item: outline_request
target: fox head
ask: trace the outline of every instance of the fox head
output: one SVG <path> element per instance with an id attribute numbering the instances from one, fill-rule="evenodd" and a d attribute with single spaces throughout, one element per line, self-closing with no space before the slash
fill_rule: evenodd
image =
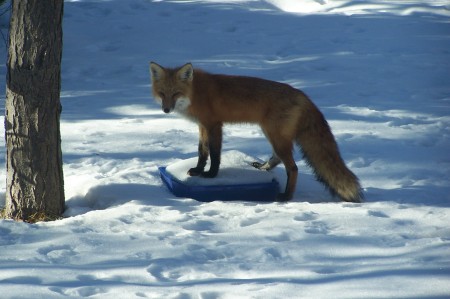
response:
<path id="1" fill-rule="evenodd" d="M 154 98 L 161 104 L 162 109 L 165 113 L 169 113 L 175 110 L 182 113 L 185 113 L 190 104 L 189 94 L 194 74 L 194 70 L 191 63 L 187 63 L 181 67 L 172 69 L 163 67 L 151 61 L 150 66 L 150 70 L 152 81 L 152 90 Z"/>

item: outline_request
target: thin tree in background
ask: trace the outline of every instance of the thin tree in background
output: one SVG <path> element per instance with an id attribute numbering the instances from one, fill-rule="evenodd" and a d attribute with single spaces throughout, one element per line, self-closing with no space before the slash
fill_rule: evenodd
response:
<path id="1" fill-rule="evenodd" d="M 6 111 L 5 122 L 7 162 L 6 207 L 4 213 L 6 218 L 28 221 L 57 218 L 62 215 L 64 208 L 64 192 L 60 129 L 60 117 L 61 109 L 60 98 L 61 74 L 63 0 L 13 0 L 10 24 L 10 38 L 7 68 Z"/>

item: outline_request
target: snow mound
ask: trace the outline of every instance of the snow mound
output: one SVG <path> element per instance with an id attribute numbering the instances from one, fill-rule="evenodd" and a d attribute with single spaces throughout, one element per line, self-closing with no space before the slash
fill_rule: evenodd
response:
<path id="1" fill-rule="evenodd" d="M 179 161 L 167 166 L 166 171 L 178 180 L 188 185 L 200 185 L 204 186 L 223 185 L 237 185 L 263 183 L 271 182 L 276 178 L 275 173 L 268 171 L 261 171 L 251 166 L 250 163 L 256 161 L 257 159 L 235 150 L 231 150 L 223 153 L 221 157 L 221 165 L 218 175 L 213 179 L 191 176 L 186 173 L 190 168 L 195 167 L 197 163 L 197 157 Z M 209 169 L 210 165 L 210 160 L 204 169 Z"/>

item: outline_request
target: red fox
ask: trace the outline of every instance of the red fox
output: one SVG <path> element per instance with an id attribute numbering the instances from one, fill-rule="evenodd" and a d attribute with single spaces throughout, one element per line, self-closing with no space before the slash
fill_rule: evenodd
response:
<path id="1" fill-rule="evenodd" d="M 198 161 L 197 166 L 188 170 L 188 175 L 209 178 L 215 177 L 219 170 L 222 141 L 222 128 L 224 123 L 258 123 L 273 148 L 273 156 L 265 163 L 253 162 L 253 166 L 262 170 L 270 170 L 282 162 L 286 169 L 287 181 L 284 193 L 278 194 L 277 201 L 287 201 L 292 199 L 296 186 L 298 171 L 292 152 L 294 141 L 298 144 L 307 163 L 312 167 L 318 181 L 322 182 L 333 195 L 338 195 L 343 201 L 360 202 L 363 197 L 358 178 L 347 168 L 340 155 L 337 144 L 328 124 L 323 115 L 311 100 L 303 92 L 283 83 L 252 77 L 211 74 L 199 69 L 194 69 L 191 63 L 175 68 L 165 68 L 151 61 L 150 66 L 153 96 L 161 105 L 165 113 L 176 111 L 198 124 L 199 128 Z M 211 161 L 210 170 L 204 170 L 209 155 Z"/>

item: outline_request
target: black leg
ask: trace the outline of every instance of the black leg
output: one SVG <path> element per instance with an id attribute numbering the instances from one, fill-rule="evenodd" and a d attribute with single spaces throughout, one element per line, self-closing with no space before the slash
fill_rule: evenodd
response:
<path id="1" fill-rule="evenodd" d="M 199 125 L 199 134 L 198 155 L 198 162 L 196 167 L 188 170 L 188 174 L 191 176 L 197 176 L 202 175 L 203 172 L 206 165 L 209 154 L 209 146 L 207 130 L 201 125 Z"/>
<path id="2" fill-rule="evenodd" d="M 204 177 L 208 178 L 212 178 L 216 176 L 219 170 L 220 162 L 221 151 L 222 141 L 222 124 L 220 123 L 213 126 L 207 130 L 208 134 L 209 146 L 209 151 L 211 162 L 210 170 L 201 174 Z"/>

